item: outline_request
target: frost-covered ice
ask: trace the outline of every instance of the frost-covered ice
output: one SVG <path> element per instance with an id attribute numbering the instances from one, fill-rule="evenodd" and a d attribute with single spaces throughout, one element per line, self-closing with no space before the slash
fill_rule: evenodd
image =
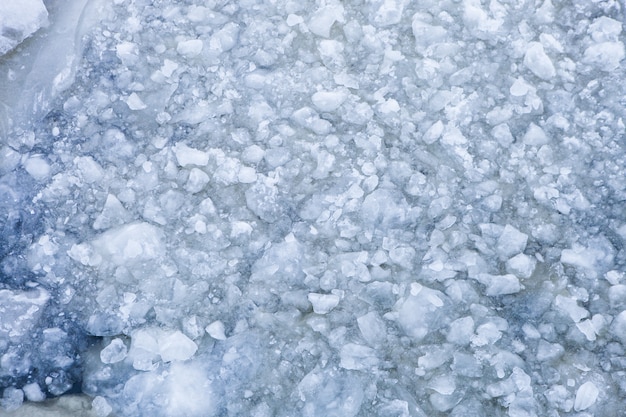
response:
<path id="1" fill-rule="evenodd" d="M 626 399 L 626 220 L 623 207 L 626 197 L 624 4 L 615 0 L 485 0 L 259 1 L 79 0 L 43 3 L 0 1 L 0 38 L 18 42 L 39 28 L 38 36 L 0 57 L 0 405 L 8 415 L 65 415 L 83 409 L 96 416 L 509 416 L 620 416 Z M 5 9 L 14 3 L 23 5 L 19 29 L 6 24 Z"/>

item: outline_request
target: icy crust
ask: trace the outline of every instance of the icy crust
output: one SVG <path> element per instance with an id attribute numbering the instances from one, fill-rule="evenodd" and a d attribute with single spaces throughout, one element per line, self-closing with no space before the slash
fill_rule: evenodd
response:
<path id="1" fill-rule="evenodd" d="M 56 305 L 85 333 L 101 339 L 78 358 L 67 354 L 62 366 L 82 369 L 82 387 L 100 416 L 200 416 L 223 415 L 276 416 L 531 416 L 618 415 L 626 395 L 626 288 L 623 277 L 626 232 L 621 201 L 625 200 L 622 102 L 624 87 L 622 12 L 617 2 L 432 1 L 312 2 L 183 2 L 116 0 L 108 3 L 103 23 L 90 36 L 76 80 L 52 113 L 32 132 L 16 133 L 2 148 L 2 204 L 12 208 L 4 221 L 9 229 L 19 227 L 15 178 L 29 178 L 44 225 L 28 241 L 3 254 L 3 307 L 20 325 L 2 321 L 0 352 L 4 409 L 64 392 L 62 384 L 51 385 L 59 363 L 42 362 L 35 376 L 32 363 L 20 358 L 40 352 L 18 342 L 21 335 L 37 329 L 54 342 L 68 335 L 40 312 L 44 305 Z M 18 289 L 12 271 L 24 271 L 31 279 Z"/>

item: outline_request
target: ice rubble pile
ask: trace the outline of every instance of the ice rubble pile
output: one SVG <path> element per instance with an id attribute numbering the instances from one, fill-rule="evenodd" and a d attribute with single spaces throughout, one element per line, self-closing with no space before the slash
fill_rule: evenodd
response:
<path id="1" fill-rule="evenodd" d="M 0 4 L 0 56 L 4 55 L 15 47 L 42 27 L 46 25 L 48 21 L 48 12 L 42 0 L 3 0 Z"/>
<path id="2" fill-rule="evenodd" d="M 60 393 L 79 380 L 100 415 L 167 416 L 181 415 L 318 416 L 618 416 L 626 394 L 626 286 L 624 275 L 626 227 L 621 202 L 626 198 L 623 108 L 624 76 L 623 11 L 617 1 L 375 0 L 367 2 L 218 0 L 198 2 L 115 0 L 101 9 L 102 23 L 91 33 L 75 83 L 34 131 L 15 131 L 1 149 L 3 228 L 25 236 L 3 255 L 0 326 L 0 380 L 5 382 L 2 404 L 7 409 Z M 31 228 L 20 220 L 19 198 L 40 218 Z M 57 353 L 31 346 L 25 336 L 46 341 Z M 78 343 L 77 329 L 102 341 Z M 24 198 L 24 183 L 33 194 Z"/>

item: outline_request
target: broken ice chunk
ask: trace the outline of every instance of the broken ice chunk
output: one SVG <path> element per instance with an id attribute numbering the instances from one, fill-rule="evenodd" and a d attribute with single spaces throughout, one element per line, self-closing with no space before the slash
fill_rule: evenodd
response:
<path id="1" fill-rule="evenodd" d="M 408 1 L 406 0 L 374 0 L 371 2 L 372 12 L 369 18 L 375 26 L 384 27 L 397 24 L 401 21 L 404 9 Z"/>
<path id="2" fill-rule="evenodd" d="M 386 339 L 386 326 L 383 320 L 378 315 L 375 311 L 370 311 L 369 313 L 357 318 L 357 323 L 360 331 L 367 343 L 374 346 L 382 342 Z"/>
<path id="3" fill-rule="evenodd" d="M 130 215 L 118 199 L 112 194 L 108 194 L 103 209 L 94 222 L 93 228 L 97 230 L 106 229 L 114 226 L 118 226 L 130 220 Z"/>
<path id="4" fill-rule="evenodd" d="M 180 166 L 185 167 L 191 165 L 202 166 L 206 166 L 209 161 L 209 155 L 205 152 L 189 147 L 183 143 L 177 142 L 173 149 L 177 161 Z"/>
<path id="5" fill-rule="evenodd" d="M 335 308 L 339 304 L 340 298 L 337 294 L 330 294 L 308 293 L 308 299 L 311 303 L 313 305 L 313 309 L 316 314 L 326 314 Z"/>
<path id="6" fill-rule="evenodd" d="M 506 263 L 506 271 L 515 275 L 520 278 L 529 278 L 534 271 L 536 264 L 536 260 L 529 256 L 521 253 L 509 259 Z"/>
<path id="7" fill-rule="evenodd" d="M 193 168 L 190 172 L 187 182 L 185 185 L 185 189 L 192 194 L 195 194 L 203 190 L 205 186 L 209 183 L 210 179 L 208 175 L 203 171 L 198 168 Z"/>
<path id="8" fill-rule="evenodd" d="M 610 71 L 619 67 L 620 63 L 625 58 L 625 52 L 624 43 L 617 41 L 619 42 L 605 42 L 597 43 L 587 48 L 584 53 L 583 62 L 594 65 L 604 71 Z"/>
<path id="9" fill-rule="evenodd" d="M 315 12 L 309 21 L 307 25 L 310 31 L 316 35 L 326 38 L 330 37 L 331 26 L 336 22 L 344 23 L 344 8 L 340 4 L 332 5 L 322 7 Z"/>
<path id="10" fill-rule="evenodd" d="M 354 370 L 366 370 L 377 367 L 379 362 L 375 350 L 369 347 L 352 343 L 348 343 L 343 345 L 340 351 L 340 366 L 345 369 Z"/>
<path id="11" fill-rule="evenodd" d="M 512 226 L 507 224 L 499 238 L 498 238 L 496 250 L 502 259 L 507 259 L 514 255 L 521 253 L 526 247 L 528 236 Z"/>
<path id="12" fill-rule="evenodd" d="M 126 102 L 129 108 L 134 111 L 137 110 L 142 110 L 147 108 L 147 106 L 142 100 L 136 93 L 132 93 L 127 97 Z"/>
<path id="13" fill-rule="evenodd" d="M 180 331 L 176 331 L 170 334 L 166 333 L 162 333 L 158 340 L 159 352 L 162 360 L 166 362 L 175 361 L 184 361 L 192 357 L 196 352 L 198 347 L 195 343 Z"/>
<path id="14" fill-rule="evenodd" d="M 27 159 L 24 163 L 24 168 L 28 173 L 33 178 L 38 181 L 44 181 L 49 178 L 51 169 L 50 166 L 46 160 L 39 156 L 34 156 Z"/>
<path id="15" fill-rule="evenodd" d="M 550 141 L 550 139 L 542 128 L 535 124 L 531 123 L 528 128 L 522 139 L 523 143 L 533 146 L 540 146 L 548 144 Z"/>
<path id="16" fill-rule="evenodd" d="M 203 46 L 203 41 L 198 39 L 193 39 L 189 40 L 185 40 L 178 42 L 176 50 L 179 54 L 189 58 L 194 57 L 198 55 L 202 52 Z"/>
<path id="17" fill-rule="evenodd" d="M 46 26 L 48 22 L 48 13 L 44 3 L 40 0 L 4 0 L 0 2 L 0 56 L 5 54 L 42 27 Z"/>
<path id="18" fill-rule="evenodd" d="M 217 340 L 226 340 L 225 329 L 224 325 L 221 321 L 217 320 L 219 321 L 215 321 L 208 325 L 205 329 L 209 335 L 213 338 Z"/>
<path id="19" fill-rule="evenodd" d="M 566 314 L 576 323 L 589 316 L 589 312 L 584 308 L 579 306 L 576 300 L 572 298 L 563 296 L 559 294 L 556 297 L 554 303 L 555 307 L 560 310 Z"/>
<path id="20" fill-rule="evenodd" d="M 97 417 L 104 417 L 109 416 L 113 409 L 109 404 L 105 398 L 101 396 L 95 396 L 92 402 L 92 408 L 96 413 Z"/>
<path id="21" fill-rule="evenodd" d="M 459 345 L 465 345 L 469 343 L 472 336 L 474 332 L 474 321 L 471 316 L 467 316 L 458 319 L 452 322 L 449 327 L 449 330 L 446 337 L 449 342 Z"/>
<path id="22" fill-rule="evenodd" d="M 28 334 L 39 319 L 43 311 L 43 308 L 50 298 L 49 293 L 42 289 L 35 289 L 28 291 L 21 291 L 4 289 L 0 291 L 0 340 L 4 340 L 18 338 Z"/>
<path id="23" fill-rule="evenodd" d="M 105 347 L 100 353 L 100 357 L 102 362 L 106 364 L 110 364 L 120 362 L 125 358 L 127 354 L 127 350 L 126 346 L 122 340 L 118 338 L 112 340 L 110 344 Z"/>
<path id="24" fill-rule="evenodd" d="M 593 382 L 587 381 L 578 388 L 575 399 L 574 406 L 575 411 L 580 411 L 585 410 L 594 405 L 597 399 L 599 394 L 599 390 Z"/>
<path id="25" fill-rule="evenodd" d="M 397 308 L 398 316 L 397 320 L 400 325 L 408 335 L 418 341 L 426 337 L 429 332 L 436 330 L 446 325 L 444 318 L 445 310 L 444 305 L 447 298 L 442 292 L 419 285 L 412 286 L 411 294 L 405 299 L 399 303 Z"/>
<path id="26" fill-rule="evenodd" d="M 338 90 L 340 91 L 320 91 L 313 94 L 311 98 L 314 105 L 321 111 L 326 112 L 330 112 L 334 111 L 339 108 L 348 97 L 348 93 Z"/>
<path id="27" fill-rule="evenodd" d="M 486 287 L 485 294 L 489 296 L 496 296 L 518 293 L 522 288 L 518 278 L 514 275 L 510 274 L 502 275 L 493 275 L 484 273 L 480 273 L 474 278 Z"/>
<path id="28" fill-rule="evenodd" d="M 121 265 L 159 258 L 165 253 L 164 237 L 160 229 L 148 223 L 134 223 L 116 228 L 103 233 L 93 241 L 92 245 L 103 258 L 107 258 L 116 265 Z"/>
<path id="29" fill-rule="evenodd" d="M 538 42 L 530 42 L 526 51 L 523 62 L 526 67 L 538 77 L 548 81 L 556 75 L 556 71 L 552 62 L 546 53 L 542 44 Z"/>

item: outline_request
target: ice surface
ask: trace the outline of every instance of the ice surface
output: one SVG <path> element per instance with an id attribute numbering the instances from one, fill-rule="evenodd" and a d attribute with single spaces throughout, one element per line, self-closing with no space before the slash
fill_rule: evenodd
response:
<path id="1" fill-rule="evenodd" d="M 626 340 L 624 187 L 623 110 L 624 83 L 623 4 L 616 1 L 437 1 L 373 0 L 365 4 L 335 1 L 210 1 L 76 0 L 46 3 L 50 24 L 2 58 L 0 69 L 0 408 L 64 414 L 46 398 L 79 391 L 90 397 L 79 405 L 99 416 L 510 416 L 614 416 L 624 399 L 624 344 Z"/>

